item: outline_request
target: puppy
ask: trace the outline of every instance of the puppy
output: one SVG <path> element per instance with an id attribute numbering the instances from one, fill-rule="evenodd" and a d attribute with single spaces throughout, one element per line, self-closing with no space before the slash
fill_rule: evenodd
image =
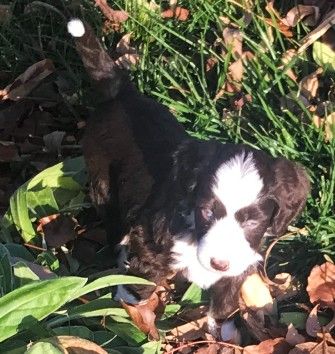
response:
<path id="1" fill-rule="evenodd" d="M 111 244 L 116 245 L 127 234 L 127 273 L 145 278 L 160 284 L 173 272 L 182 272 L 187 279 L 210 291 L 211 299 L 210 315 L 215 319 L 223 319 L 237 307 L 239 290 L 246 276 L 253 271 L 262 258 L 259 252 L 260 243 L 265 234 L 278 236 L 284 233 L 290 223 L 304 207 L 309 190 L 308 176 L 301 166 L 282 157 L 274 158 L 247 145 L 223 144 L 216 141 L 202 141 L 188 136 L 183 128 L 165 107 L 138 92 L 124 72 L 118 68 L 102 47 L 91 29 L 79 20 L 71 20 L 68 25 L 69 32 L 75 37 L 77 49 L 92 80 L 102 99 L 88 123 L 83 141 L 83 151 L 90 178 L 90 194 L 107 228 Z M 129 286 L 119 288 L 117 296 L 130 303 L 135 303 L 148 298 L 154 289 L 150 287 Z"/>

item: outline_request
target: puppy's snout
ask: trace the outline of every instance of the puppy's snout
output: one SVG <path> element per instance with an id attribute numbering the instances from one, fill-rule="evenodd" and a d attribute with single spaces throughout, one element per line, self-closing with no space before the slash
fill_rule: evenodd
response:
<path id="1" fill-rule="evenodd" d="M 214 259 L 216 258 L 211 258 L 210 263 L 211 267 L 216 270 L 221 271 L 227 271 L 229 268 L 229 261 Z"/>

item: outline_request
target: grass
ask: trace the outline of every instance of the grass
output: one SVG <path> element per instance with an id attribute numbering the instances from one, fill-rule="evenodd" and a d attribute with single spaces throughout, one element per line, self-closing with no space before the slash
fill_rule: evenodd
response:
<path id="1" fill-rule="evenodd" d="M 121 33 L 102 34 L 103 17 L 90 1 L 84 0 L 76 9 L 74 3 L 63 0 L 56 2 L 50 0 L 41 2 L 15 0 L 10 2 L 14 13 L 13 18 L 0 28 L 0 70 L 7 72 L 12 80 L 30 65 L 44 58 L 51 58 L 58 70 L 65 72 L 67 78 L 74 86 L 79 98 L 79 103 L 89 107 L 93 104 L 90 99 L 89 84 L 80 60 L 66 31 L 65 18 L 75 14 L 86 19 L 103 39 L 107 48 L 114 48 L 124 33 L 132 32 L 135 45 L 140 53 L 140 63 L 131 73 L 134 82 L 141 91 L 156 99 L 173 111 L 178 120 L 183 123 L 190 134 L 203 139 L 217 139 L 223 142 L 245 143 L 268 152 L 274 156 L 281 155 L 304 164 L 311 178 L 312 190 L 305 210 L 295 225 L 306 230 L 288 240 L 280 241 L 273 250 L 270 265 L 270 273 L 290 272 L 304 280 L 314 265 L 323 262 L 325 257 L 335 258 L 335 166 L 335 139 L 326 142 L 323 131 L 312 124 L 312 115 L 299 98 L 299 84 L 287 76 L 282 64 L 282 56 L 287 49 L 299 49 L 299 43 L 309 30 L 300 23 L 293 29 L 294 37 L 286 38 L 276 26 L 270 27 L 263 19 L 272 17 L 265 9 L 266 1 L 254 1 L 251 23 L 247 26 L 242 17 L 243 11 L 234 0 L 199 0 L 179 1 L 178 5 L 189 9 L 191 17 L 185 22 L 174 19 L 162 19 L 159 14 L 147 9 L 144 5 L 147 1 L 137 0 L 126 1 L 116 0 L 112 7 L 124 9 L 131 15 L 123 26 Z M 224 25 L 219 16 L 225 16 L 243 32 L 243 48 L 252 52 L 256 56 L 246 64 L 240 91 L 251 96 L 252 100 L 239 109 L 233 108 L 234 94 L 226 94 L 216 100 L 214 99 L 227 79 L 229 64 L 235 59 L 232 51 L 228 49 L 225 58 L 220 54 Z M 309 49 L 288 64 L 301 79 L 318 68 L 313 59 Z M 321 101 L 331 101 L 331 91 L 320 88 L 317 99 Z M 334 76 L 328 71 L 321 78 L 327 88 L 334 85 Z M 206 62 L 209 58 L 215 58 L 219 63 L 209 72 L 205 72 Z M 34 3 L 34 12 L 32 16 L 25 15 L 22 10 L 29 3 Z M 285 108 L 284 99 L 290 97 L 290 109 Z"/>

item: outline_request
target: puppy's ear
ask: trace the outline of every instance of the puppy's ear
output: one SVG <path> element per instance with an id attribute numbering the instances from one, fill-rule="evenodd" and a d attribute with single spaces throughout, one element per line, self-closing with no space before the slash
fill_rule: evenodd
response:
<path id="1" fill-rule="evenodd" d="M 194 218 L 195 192 L 199 182 L 200 176 L 207 168 L 216 150 L 215 144 L 209 144 L 208 142 L 195 139 L 189 139 L 181 145 L 176 153 L 175 152 L 171 180 L 171 184 L 169 194 L 169 199 L 170 203 L 174 203 L 170 208 L 172 213 L 170 216 L 170 232 L 173 234 L 190 229 L 194 228 Z"/>
<path id="2" fill-rule="evenodd" d="M 272 224 L 268 231 L 271 235 L 280 236 L 286 231 L 289 224 L 302 210 L 305 205 L 307 197 L 310 191 L 310 185 L 307 173 L 306 172 L 303 167 L 296 163 L 290 161 L 284 158 L 279 158 L 275 160 L 274 167 L 275 182 L 273 188 L 272 193 L 277 205 L 277 210 L 273 218 Z"/>
<path id="3" fill-rule="evenodd" d="M 197 186 L 200 175 L 209 164 L 209 163 L 216 151 L 216 144 L 209 144 L 208 142 L 195 139 L 189 139 L 181 145 L 175 154 L 172 172 L 172 179 L 174 190 L 174 192 L 180 193 L 180 196 L 188 196 L 193 193 Z"/>

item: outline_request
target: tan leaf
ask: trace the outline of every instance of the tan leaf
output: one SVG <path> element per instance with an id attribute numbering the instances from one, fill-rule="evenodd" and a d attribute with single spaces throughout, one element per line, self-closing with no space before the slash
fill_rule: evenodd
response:
<path id="1" fill-rule="evenodd" d="M 315 266 L 312 270 L 308 278 L 308 285 L 306 289 L 309 295 L 311 303 L 322 301 L 327 302 L 333 302 L 335 298 L 335 265 L 329 262 L 327 262 L 319 266 Z"/>
<path id="2" fill-rule="evenodd" d="M 299 85 L 300 91 L 301 89 L 301 94 L 309 100 L 312 98 L 316 97 L 318 88 L 319 88 L 319 76 L 322 74 L 323 70 L 322 68 L 318 68 L 316 71 L 306 76 L 300 81 Z"/>
<path id="3" fill-rule="evenodd" d="M 139 55 L 135 53 L 133 54 L 125 54 L 118 58 L 115 62 L 115 63 L 117 66 L 126 70 L 129 70 L 139 62 Z"/>
<path id="4" fill-rule="evenodd" d="M 180 342 L 181 341 L 191 341 L 199 339 L 207 339 L 207 333 L 206 329 L 207 323 L 207 316 L 205 316 L 197 320 L 191 321 L 182 325 L 178 326 L 175 328 L 170 332 L 172 337 L 169 336 L 170 339 L 174 339 Z"/>
<path id="5" fill-rule="evenodd" d="M 44 79 L 52 73 L 55 69 L 53 63 L 50 59 L 44 59 L 32 65 L 22 74 L 15 79 L 14 82 L 9 85 L 3 90 L 0 91 L 0 100 L 10 99 L 15 101 L 25 97 Z"/>
<path id="6" fill-rule="evenodd" d="M 229 27 L 226 27 L 223 31 L 222 35 L 223 35 L 224 42 L 227 49 L 227 50 L 231 50 L 232 53 L 235 59 L 239 59 L 242 55 L 242 43 L 243 39 L 241 31 L 237 29 Z"/>
<path id="7" fill-rule="evenodd" d="M 290 344 L 292 346 L 294 346 L 301 343 L 304 343 L 306 339 L 304 336 L 299 334 L 299 333 L 293 325 L 294 324 L 290 324 L 288 327 L 287 333 L 285 338 L 286 342 Z"/>
<path id="8" fill-rule="evenodd" d="M 127 12 L 122 10 L 114 10 L 108 5 L 106 0 L 95 0 L 95 2 L 96 6 L 100 8 L 105 17 L 113 23 L 115 24 L 119 24 L 125 22 L 128 18 L 129 16 Z"/>
<path id="9" fill-rule="evenodd" d="M 276 28 L 277 29 L 286 37 L 289 38 L 293 37 L 293 33 L 290 29 L 290 27 L 285 24 L 279 19 L 275 22 L 274 21 L 272 18 L 264 18 L 264 21 L 269 25 Z"/>
<path id="10" fill-rule="evenodd" d="M 317 343 L 313 342 L 305 342 L 307 343 L 303 343 L 299 344 L 293 349 L 288 353 L 291 354 L 309 354 L 307 353 L 314 354 L 335 354 L 335 347 L 329 347 L 326 342 Z"/>
<path id="11" fill-rule="evenodd" d="M 107 354 L 109 353 L 98 345 L 88 340 L 73 336 L 56 336 L 58 337 L 53 337 L 47 340 L 61 349 L 66 349 L 65 353 L 78 354 Z"/>
<path id="12" fill-rule="evenodd" d="M 277 338 L 275 339 L 269 339 L 264 341 L 257 345 L 251 345 L 244 348 L 243 354 L 285 354 L 289 353 L 290 349 L 290 345 L 286 342 L 284 338 Z"/>
<path id="13" fill-rule="evenodd" d="M 299 5 L 297 5 L 290 10 L 282 21 L 285 25 L 292 27 L 296 26 L 296 24 L 306 17 L 310 17 L 309 20 L 309 24 L 311 25 L 315 25 L 319 19 L 320 15 L 319 7 L 315 6 Z"/>
<path id="14" fill-rule="evenodd" d="M 116 47 L 116 52 L 121 55 L 128 54 L 136 54 L 137 52 L 136 48 L 130 46 L 130 41 L 132 33 L 128 33 L 124 35 L 117 44 Z"/>
<path id="15" fill-rule="evenodd" d="M 162 12 L 161 15 L 162 18 L 174 18 L 180 21 L 185 21 L 188 19 L 189 15 L 189 11 L 188 9 L 177 6 L 173 8 L 175 9 L 168 9 Z"/>
<path id="16" fill-rule="evenodd" d="M 205 71 L 207 72 L 213 69 L 218 62 L 218 58 L 217 60 L 215 57 L 211 57 L 206 60 Z"/>
<path id="17" fill-rule="evenodd" d="M 273 300 L 268 287 L 262 279 L 258 273 L 254 273 L 246 278 L 246 279 L 242 285 L 241 290 L 241 296 L 246 306 L 251 309 L 256 310 L 260 309 L 269 314 L 273 312 Z"/>
<path id="18" fill-rule="evenodd" d="M 148 335 L 151 340 L 159 340 L 160 336 L 155 323 L 156 316 L 155 312 L 161 305 L 161 301 L 157 293 L 155 291 L 147 301 L 138 303 L 134 305 L 125 303 L 124 301 L 121 301 L 122 305 L 132 320 L 139 329 L 144 333 Z"/>

